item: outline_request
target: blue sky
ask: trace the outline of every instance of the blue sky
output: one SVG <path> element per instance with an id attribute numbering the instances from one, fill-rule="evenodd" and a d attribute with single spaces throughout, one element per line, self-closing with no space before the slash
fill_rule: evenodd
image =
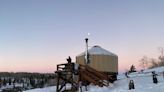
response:
<path id="1" fill-rule="evenodd" d="M 55 69 L 57 63 L 63 63 L 68 56 L 72 56 L 74 61 L 75 56 L 85 50 L 85 45 L 84 40 L 88 32 L 92 34 L 89 37 L 89 42 L 90 46 L 99 45 L 104 48 L 112 52 L 113 52 L 119 56 L 119 65 L 120 71 L 127 69 L 132 63 L 137 65 L 138 60 L 144 55 L 147 55 L 151 57 L 155 57 L 159 54 L 157 50 L 158 47 L 162 47 L 164 44 L 164 30 L 163 32 L 164 26 L 164 1 L 162 0 L 97 0 L 1 0 L 0 3 L 0 66 L 1 71 L 25 71 L 48 72 L 53 72 Z"/>

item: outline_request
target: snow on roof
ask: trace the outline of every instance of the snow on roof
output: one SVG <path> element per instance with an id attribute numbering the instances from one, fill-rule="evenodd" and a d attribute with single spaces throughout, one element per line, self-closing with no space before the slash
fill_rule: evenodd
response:
<path id="1" fill-rule="evenodd" d="M 117 55 L 104 49 L 99 46 L 93 46 L 92 48 L 88 50 L 89 54 L 92 55 L 104 55 L 117 56 Z M 85 55 L 85 52 L 82 53 L 77 56 L 81 56 Z"/>

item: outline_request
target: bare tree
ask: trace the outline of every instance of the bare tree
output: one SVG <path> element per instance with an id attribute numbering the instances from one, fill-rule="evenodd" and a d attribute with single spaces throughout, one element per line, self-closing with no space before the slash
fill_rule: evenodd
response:
<path id="1" fill-rule="evenodd" d="M 147 68 L 153 68 L 161 66 L 164 66 L 164 48 L 162 47 L 158 47 L 158 50 L 160 54 L 158 57 L 158 59 L 151 58 L 151 59 L 146 56 L 144 56 L 139 60 L 140 64 L 141 67 L 145 70 Z"/>
<path id="2" fill-rule="evenodd" d="M 153 58 L 150 59 L 151 65 L 150 64 L 149 68 L 154 68 L 159 66 L 159 62 L 157 62 L 157 60 Z"/>
<path id="3" fill-rule="evenodd" d="M 162 66 L 164 66 L 164 48 L 163 47 L 159 47 L 158 49 L 160 53 L 159 58 L 158 56 L 159 61 L 159 65 Z"/>
<path id="4" fill-rule="evenodd" d="M 164 48 L 162 47 L 158 47 L 159 53 L 160 51 L 160 56 L 162 56 L 163 58 L 164 54 Z"/>
<path id="5" fill-rule="evenodd" d="M 140 64 L 140 65 L 143 69 L 144 71 L 147 67 L 148 69 L 148 57 L 146 56 L 144 56 L 139 60 Z"/>

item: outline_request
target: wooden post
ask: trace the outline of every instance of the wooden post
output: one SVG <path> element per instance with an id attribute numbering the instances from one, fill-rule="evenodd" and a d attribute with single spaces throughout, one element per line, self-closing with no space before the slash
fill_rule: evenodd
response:
<path id="1" fill-rule="evenodd" d="M 79 88 L 80 92 L 82 92 L 82 81 L 80 81 L 79 84 Z"/>
<path id="2" fill-rule="evenodd" d="M 60 75 L 58 73 L 57 78 L 57 83 L 56 92 L 59 92 L 59 87 L 60 77 L 59 79 Z"/>

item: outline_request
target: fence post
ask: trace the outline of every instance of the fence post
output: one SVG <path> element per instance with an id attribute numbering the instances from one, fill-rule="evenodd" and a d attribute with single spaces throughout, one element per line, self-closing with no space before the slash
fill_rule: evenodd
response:
<path id="1" fill-rule="evenodd" d="M 153 81 L 153 83 L 157 84 L 158 82 L 158 80 L 156 76 L 158 75 L 154 73 L 156 72 L 154 70 L 152 73 Z"/>
<path id="2" fill-rule="evenodd" d="M 134 82 L 133 80 L 130 80 L 129 85 L 129 90 L 134 89 L 135 89 Z"/>

